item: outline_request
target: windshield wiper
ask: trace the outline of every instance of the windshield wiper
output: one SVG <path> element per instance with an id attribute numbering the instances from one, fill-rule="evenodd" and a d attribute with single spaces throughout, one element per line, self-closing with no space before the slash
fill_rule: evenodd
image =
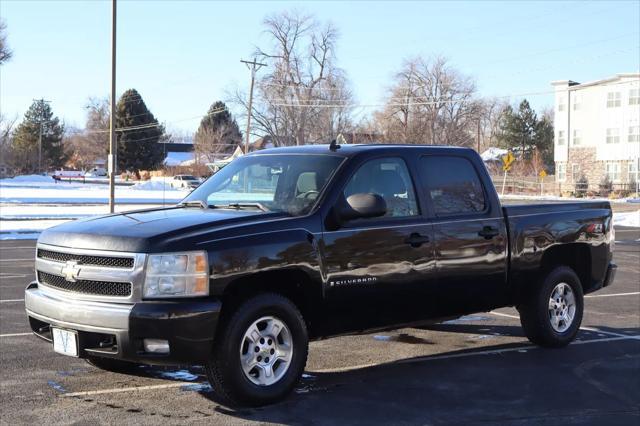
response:
<path id="1" fill-rule="evenodd" d="M 224 209 L 229 208 L 236 209 L 249 208 L 253 208 L 258 209 L 264 212 L 266 212 L 270 211 L 270 210 L 260 203 L 228 203 L 230 204 L 222 205 L 209 205 L 210 208 L 217 208 Z"/>
<path id="2" fill-rule="evenodd" d="M 188 207 L 197 207 L 205 209 L 208 207 L 206 203 L 204 201 L 200 200 L 189 200 L 191 201 L 186 201 L 179 203 L 179 206 Z"/>

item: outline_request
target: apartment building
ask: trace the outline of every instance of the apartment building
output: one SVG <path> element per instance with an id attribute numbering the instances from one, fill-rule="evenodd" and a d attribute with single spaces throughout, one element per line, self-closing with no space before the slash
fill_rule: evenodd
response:
<path id="1" fill-rule="evenodd" d="M 554 157 L 556 169 L 556 181 L 568 188 L 573 186 L 583 176 L 587 178 L 590 188 L 597 187 L 607 175 L 616 189 L 634 189 L 633 183 L 639 181 L 640 143 L 640 73 L 627 73 L 596 81 L 581 84 L 570 80 L 556 81 L 551 83 L 555 90 L 554 141 Z"/>

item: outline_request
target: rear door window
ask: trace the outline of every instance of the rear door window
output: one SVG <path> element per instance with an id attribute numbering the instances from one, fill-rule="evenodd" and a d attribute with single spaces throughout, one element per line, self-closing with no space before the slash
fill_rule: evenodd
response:
<path id="1" fill-rule="evenodd" d="M 452 156 L 425 156 L 420 159 L 421 174 L 423 187 L 430 199 L 436 216 L 439 217 L 483 212 L 486 206 L 486 202 L 482 185 L 479 177 L 472 163 L 467 158 Z"/>

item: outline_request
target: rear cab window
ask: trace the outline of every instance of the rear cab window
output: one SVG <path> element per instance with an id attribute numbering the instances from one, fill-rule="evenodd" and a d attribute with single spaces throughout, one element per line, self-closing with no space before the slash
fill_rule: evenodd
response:
<path id="1" fill-rule="evenodd" d="M 435 217 L 442 217 L 484 213 L 487 209 L 487 200 L 484 189 L 479 176 L 474 166 L 466 157 L 434 155 L 421 157 L 419 165 L 422 187 L 432 207 Z"/>

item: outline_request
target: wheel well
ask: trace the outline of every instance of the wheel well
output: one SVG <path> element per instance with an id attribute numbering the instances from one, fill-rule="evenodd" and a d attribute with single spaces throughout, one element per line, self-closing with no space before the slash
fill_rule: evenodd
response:
<path id="1" fill-rule="evenodd" d="M 322 284 L 314 282 L 305 272 L 298 270 L 284 270 L 278 271 L 263 272 L 235 280 L 226 287 L 222 296 L 223 300 L 222 317 L 226 317 L 225 313 L 245 300 L 257 294 L 268 292 L 276 293 L 286 297 L 294 303 L 300 311 L 305 321 L 310 337 L 314 336 L 318 323 L 317 319 L 322 306 Z"/>
<path id="2" fill-rule="evenodd" d="M 552 247 L 544 252 L 542 259 L 540 271 L 544 276 L 553 269 L 558 266 L 564 265 L 572 268 L 579 278 L 584 292 L 588 291 L 589 287 L 593 284 L 591 278 L 591 254 L 587 244 L 577 243 L 571 243 Z"/>

